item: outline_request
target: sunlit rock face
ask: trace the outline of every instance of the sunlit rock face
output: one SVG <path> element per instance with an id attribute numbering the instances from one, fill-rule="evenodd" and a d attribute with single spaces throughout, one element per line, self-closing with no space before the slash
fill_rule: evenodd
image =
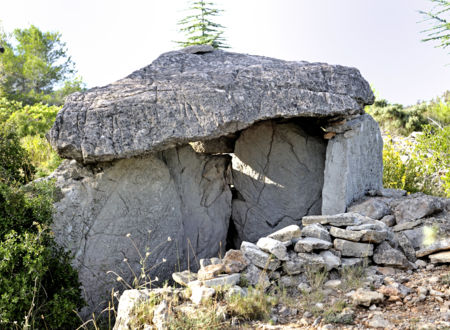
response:
<path id="1" fill-rule="evenodd" d="M 198 268 L 198 259 L 222 256 L 228 246 L 239 245 L 242 240 L 255 242 L 261 237 L 290 224 L 300 224 L 303 216 L 344 211 L 349 204 L 368 190 L 381 188 L 381 138 L 378 127 L 371 117 L 364 114 L 364 106 L 373 102 L 372 91 L 357 69 L 329 64 L 286 61 L 265 57 L 214 50 L 201 46 L 162 54 L 151 64 L 114 83 L 69 96 L 47 137 L 60 156 L 67 159 L 53 175 L 61 192 L 61 199 L 56 203 L 53 228 L 57 242 L 73 254 L 88 305 L 85 315 L 104 308 L 112 287 L 122 289 L 117 276 L 130 284 L 140 273 L 140 264 L 144 256 L 147 274 L 162 281 L 169 278 L 174 270 Z"/>

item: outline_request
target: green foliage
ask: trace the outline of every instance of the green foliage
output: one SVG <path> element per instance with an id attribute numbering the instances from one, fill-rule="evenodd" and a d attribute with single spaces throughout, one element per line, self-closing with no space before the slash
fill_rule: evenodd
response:
<path id="1" fill-rule="evenodd" d="M 0 290 L 0 328 L 9 328 L 58 329 L 75 328 L 79 321 L 77 316 L 73 311 L 83 306 L 77 274 L 70 264 L 70 257 L 54 243 L 49 227 L 52 217 L 52 204 L 54 200 L 55 191 L 53 183 L 48 181 L 36 182 L 21 186 L 33 178 L 29 157 L 26 152 L 20 145 L 18 136 L 10 126 L 0 125 Z"/>
<path id="2" fill-rule="evenodd" d="M 432 22 L 432 26 L 421 32 L 427 33 L 427 38 L 423 39 L 424 42 L 431 41 L 436 41 L 439 43 L 437 47 L 447 48 L 450 44 L 450 21 L 449 17 L 450 11 L 450 1 L 444 0 L 429 0 L 437 5 L 429 12 L 419 11 L 427 18 L 424 20 Z"/>
<path id="3" fill-rule="evenodd" d="M 257 288 L 248 287 L 248 293 L 245 297 L 238 294 L 230 297 L 227 302 L 227 311 L 230 316 L 235 316 L 242 320 L 269 320 L 270 311 L 274 301 L 270 296 L 266 294 L 262 288 L 256 287 Z"/>
<path id="4" fill-rule="evenodd" d="M 4 34 L 0 34 L 0 40 L 4 47 L 5 51 L 0 57 L 0 97 L 5 97 L 11 100 L 21 101 L 26 104 L 33 104 L 39 102 L 55 104 L 61 104 L 66 93 L 72 91 L 74 87 L 83 87 L 77 81 L 64 87 L 61 91 L 55 94 L 55 87 L 68 81 L 74 72 L 74 65 L 71 59 L 67 54 L 66 44 L 61 40 L 61 33 L 41 32 L 36 26 L 32 25 L 28 28 L 24 29 L 15 29 L 10 37 Z"/>
<path id="5" fill-rule="evenodd" d="M 383 162 L 384 166 L 383 183 L 385 187 L 390 188 L 404 189 L 410 192 L 422 192 L 433 195 L 450 197 L 450 156 L 449 152 L 450 148 L 450 126 L 447 126 L 442 129 L 435 128 L 430 125 L 424 126 L 424 132 L 417 137 L 417 143 L 409 148 L 409 151 L 405 149 L 400 151 L 396 150 L 391 140 L 385 142 L 383 153 Z"/>
<path id="6" fill-rule="evenodd" d="M 180 46 L 185 47 L 193 45 L 199 45 L 208 44 L 217 49 L 220 48 L 229 48 L 225 43 L 224 37 L 222 37 L 224 26 L 221 25 L 212 21 L 211 18 L 219 15 L 223 10 L 215 9 L 213 3 L 202 0 L 199 0 L 191 2 L 190 10 L 192 14 L 179 21 L 177 25 L 181 26 L 180 31 L 186 35 L 186 41 L 179 41 L 177 42 Z"/>
<path id="7" fill-rule="evenodd" d="M 0 123 L 0 183 L 12 184 L 18 182 L 16 183 L 24 184 L 30 181 L 33 177 L 35 171 L 34 167 L 31 163 L 28 155 L 25 150 L 21 147 L 19 138 L 18 137 L 14 130 Z"/>
<path id="8" fill-rule="evenodd" d="M 28 152 L 30 158 L 31 164 L 35 167 L 36 171 L 35 176 L 39 178 L 47 176 L 55 170 L 60 164 L 62 160 L 58 155 L 51 147 L 47 140 L 45 138 L 38 135 L 32 136 L 26 136 L 21 139 L 21 144 L 24 149 Z"/>

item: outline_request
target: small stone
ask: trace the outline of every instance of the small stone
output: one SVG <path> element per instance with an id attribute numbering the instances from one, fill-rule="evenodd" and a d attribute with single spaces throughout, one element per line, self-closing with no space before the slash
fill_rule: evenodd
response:
<path id="1" fill-rule="evenodd" d="M 418 259 L 417 259 L 415 263 L 415 265 L 419 268 L 424 268 L 428 265 L 427 264 L 424 260 Z"/>
<path id="2" fill-rule="evenodd" d="M 247 295 L 245 291 L 239 286 L 235 285 L 236 286 L 233 286 L 228 290 L 226 294 L 226 298 L 228 298 L 228 299 L 234 296 L 239 296 L 244 297 Z"/>
<path id="3" fill-rule="evenodd" d="M 430 262 L 433 263 L 450 263 L 450 251 L 443 251 L 445 252 L 434 253 L 436 254 L 429 255 Z"/>
<path id="4" fill-rule="evenodd" d="M 377 306 L 374 304 L 370 306 L 369 309 L 369 310 L 374 311 L 377 309 Z"/>
<path id="5" fill-rule="evenodd" d="M 295 225 L 292 225 L 285 227 L 267 236 L 267 237 L 283 242 L 289 241 L 295 238 L 299 238 L 301 235 L 301 230 L 299 226 Z"/>
<path id="6" fill-rule="evenodd" d="M 263 237 L 258 240 L 256 245 L 262 250 L 269 253 L 273 254 L 277 259 L 284 261 L 288 260 L 289 258 L 286 247 L 284 244 L 277 240 L 267 237 Z"/>
<path id="7" fill-rule="evenodd" d="M 240 274 L 234 274 L 226 275 L 224 274 L 212 279 L 201 281 L 205 287 L 215 287 L 232 286 L 237 284 L 240 280 Z"/>
<path id="8" fill-rule="evenodd" d="M 394 232 L 398 232 L 412 229 L 422 224 L 424 220 L 420 219 L 418 220 L 405 222 L 400 224 L 395 225 L 392 229 Z"/>
<path id="9" fill-rule="evenodd" d="M 381 264 L 386 266 L 390 266 L 404 268 L 408 268 L 412 266 L 408 261 L 404 254 L 400 251 L 392 248 L 387 242 L 383 242 L 377 246 L 373 255 L 373 261 L 378 264 Z"/>
<path id="10" fill-rule="evenodd" d="M 219 275 L 223 273 L 224 269 L 224 268 L 223 264 L 212 264 L 200 269 L 197 274 L 198 280 L 207 280 L 212 279 Z"/>
<path id="11" fill-rule="evenodd" d="M 364 201 L 357 204 L 352 205 L 349 209 L 350 212 L 355 212 L 360 214 L 377 220 L 381 218 L 390 213 L 390 209 L 385 202 L 378 198 L 369 198 Z"/>
<path id="12" fill-rule="evenodd" d="M 241 245 L 241 250 L 244 254 L 247 259 L 252 263 L 262 269 L 272 270 L 276 270 L 280 266 L 281 262 L 262 250 L 254 244 L 249 242 L 244 241 Z"/>
<path id="13" fill-rule="evenodd" d="M 335 227 L 331 227 L 330 230 L 330 234 L 334 237 L 348 240 L 358 242 L 360 241 L 364 233 L 361 231 L 352 231 Z"/>
<path id="14" fill-rule="evenodd" d="M 251 263 L 244 271 L 241 276 L 242 276 L 242 278 L 246 280 L 247 284 L 251 286 L 257 286 L 261 287 L 265 289 L 270 286 L 269 276 L 268 278 L 267 272 L 263 271 Z"/>
<path id="15" fill-rule="evenodd" d="M 294 251 L 299 252 L 311 252 L 314 250 L 327 250 L 332 247 L 332 243 L 329 241 L 324 240 L 312 237 L 307 237 L 297 241 L 296 245 L 295 243 Z"/>
<path id="16" fill-rule="evenodd" d="M 392 215 L 387 215 L 380 219 L 381 223 L 382 221 L 386 226 L 390 227 L 392 227 L 396 224 L 395 220 L 395 217 Z"/>
<path id="17" fill-rule="evenodd" d="M 300 283 L 297 287 L 299 291 L 307 293 L 310 293 L 312 290 L 310 286 L 306 283 Z M 306 317 L 304 313 L 305 318 Z M 312 314 L 311 315 L 312 317 Z"/>
<path id="18" fill-rule="evenodd" d="M 331 238 L 329 233 L 327 229 L 322 225 L 318 223 L 308 225 L 303 228 L 301 233 L 303 237 L 311 237 L 331 242 Z"/>
<path id="19" fill-rule="evenodd" d="M 423 286 L 419 286 L 417 289 L 417 292 L 420 294 L 422 294 L 426 296 L 427 295 L 429 290 L 427 290 L 429 289 Z"/>
<path id="20" fill-rule="evenodd" d="M 333 254 L 332 250 L 327 250 L 329 251 L 322 251 L 320 252 L 320 256 L 322 257 L 326 265 L 327 271 L 329 271 L 333 269 L 333 268 L 337 269 L 341 264 L 341 258 L 334 253 Z"/>
<path id="21" fill-rule="evenodd" d="M 377 266 L 377 271 L 382 274 L 386 276 L 395 275 L 397 272 L 395 268 L 391 267 L 383 267 L 379 266 L 378 268 Z"/>
<path id="22" fill-rule="evenodd" d="M 450 250 L 450 238 L 445 238 L 447 239 L 438 240 L 431 244 L 423 248 L 416 252 L 416 257 L 423 257 L 433 253 L 445 250 Z"/>
<path id="23" fill-rule="evenodd" d="M 325 288 L 333 289 L 337 289 L 341 286 L 342 282 L 341 280 L 329 280 L 325 282 L 324 285 Z"/>
<path id="24" fill-rule="evenodd" d="M 352 296 L 352 298 L 355 304 L 362 305 L 368 307 L 372 305 L 373 304 L 380 303 L 384 300 L 384 296 L 380 293 L 375 291 L 371 291 L 361 288 L 360 288 L 356 290 L 356 291 Z"/>
<path id="25" fill-rule="evenodd" d="M 199 264 L 200 262 L 200 267 L 203 268 L 209 265 L 211 265 L 211 262 L 209 258 L 202 258 L 201 260 L 200 258 Z"/>
<path id="26" fill-rule="evenodd" d="M 193 273 L 188 270 L 184 270 L 186 271 L 172 273 L 172 277 L 175 282 L 181 285 L 186 286 L 187 286 L 189 282 L 197 280 L 197 274 Z"/>
<path id="27" fill-rule="evenodd" d="M 368 322 L 369 327 L 373 328 L 377 328 L 390 329 L 393 327 L 392 323 L 391 323 L 380 315 L 376 315 Z"/>
<path id="28" fill-rule="evenodd" d="M 404 253 L 407 258 L 410 262 L 415 262 L 417 259 L 415 254 L 415 250 L 411 242 L 406 235 L 402 232 L 395 233 L 395 237 L 401 249 Z"/>
<path id="29" fill-rule="evenodd" d="M 308 318 L 309 318 L 313 317 L 313 313 L 309 311 L 306 311 L 303 315 L 303 317 Z"/>
<path id="30" fill-rule="evenodd" d="M 342 253 L 342 256 L 359 257 L 365 257 L 372 256 L 373 254 L 373 245 L 371 244 L 362 243 L 358 243 L 340 239 L 335 239 L 334 242 L 334 248 Z"/>
<path id="31" fill-rule="evenodd" d="M 238 273 L 244 270 L 249 264 L 250 263 L 248 259 L 244 256 L 243 252 L 239 250 L 234 250 L 232 249 L 227 251 L 222 261 L 224 268 L 224 272 L 228 274 L 237 273 Z"/>
<path id="32" fill-rule="evenodd" d="M 202 301 L 206 300 L 212 297 L 215 293 L 215 289 L 208 287 L 200 286 L 196 286 L 192 288 L 192 294 L 190 298 L 190 299 L 194 304 L 198 305 L 202 303 Z"/>
<path id="33" fill-rule="evenodd" d="M 341 261 L 341 266 L 342 268 L 349 267 L 353 267 L 362 266 L 364 263 L 364 259 L 360 258 L 342 258 Z"/>

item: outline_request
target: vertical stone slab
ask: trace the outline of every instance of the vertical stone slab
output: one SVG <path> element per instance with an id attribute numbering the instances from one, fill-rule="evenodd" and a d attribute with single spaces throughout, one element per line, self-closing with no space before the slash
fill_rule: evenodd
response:
<path id="1" fill-rule="evenodd" d="M 168 150 L 162 153 L 89 166 L 67 161 L 53 174 L 62 193 L 61 199 L 55 203 L 55 213 L 52 227 L 57 242 L 74 254 L 73 264 L 77 269 L 88 306 L 83 315 L 102 310 L 109 299 L 112 289 L 121 290 L 124 286 L 116 280 L 118 276 L 131 285 L 135 274 L 140 275 L 140 258 L 146 258 L 146 271 L 153 279 L 160 278 L 156 285 L 160 284 L 178 269 L 196 268 L 195 258 L 217 257 L 221 246 L 225 245 L 228 226 L 231 213 L 231 192 L 226 181 L 225 174 L 229 165 L 229 158 L 222 156 L 199 155 L 188 146 Z"/>
<path id="2" fill-rule="evenodd" d="M 322 194 L 322 214 L 335 214 L 345 212 L 348 205 L 353 201 L 361 197 L 370 189 L 382 189 L 382 176 L 383 166 L 382 153 L 383 143 L 378 124 L 370 115 L 366 114 L 335 128 L 337 135 L 329 141 L 327 146 L 324 179 L 324 184 Z"/>
<path id="3" fill-rule="evenodd" d="M 292 123 L 277 123 L 273 121 L 267 121 L 256 125 L 242 132 L 236 143 L 235 150 L 232 161 L 233 173 L 233 183 L 238 193 L 238 198 L 233 200 L 232 219 L 238 234 L 234 244 L 240 245 L 240 241 L 244 240 L 254 242 L 263 236 L 292 224 L 299 224 L 304 215 L 320 213 L 324 166 L 325 162 L 325 141 L 319 137 L 309 136 L 299 125 Z"/>

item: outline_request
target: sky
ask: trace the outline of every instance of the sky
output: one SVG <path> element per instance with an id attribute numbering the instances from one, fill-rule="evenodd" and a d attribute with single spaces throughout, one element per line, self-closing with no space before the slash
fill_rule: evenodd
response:
<path id="1" fill-rule="evenodd" d="M 419 10 L 429 11 L 433 6 L 430 0 L 222 0 L 213 2 L 225 12 L 215 20 L 226 27 L 224 36 L 231 47 L 229 51 L 274 57 L 286 60 L 320 62 L 357 67 L 379 96 L 393 103 L 410 105 L 422 100 L 431 100 L 450 88 L 450 50 L 435 48 L 435 44 L 420 42 L 426 35 L 420 32 L 428 27 Z M 80 76 L 89 87 L 102 86 L 122 78 L 134 71 L 149 64 L 161 54 L 179 48 L 173 41 L 185 39 L 178 31 L 177 22 L 187 14 L 188 0 L 0 0 L 0 19 L 5 31 L 10 32 L 15 28 L 24 28 L 33 24 L 43 31 L 60 32 Z"/>

